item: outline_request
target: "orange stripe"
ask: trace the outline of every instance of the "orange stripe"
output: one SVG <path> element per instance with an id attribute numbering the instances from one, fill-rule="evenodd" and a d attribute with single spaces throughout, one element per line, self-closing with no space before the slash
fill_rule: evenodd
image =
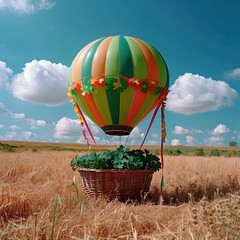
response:
<path id="1" fill-rule="evenodd" d="M 92 45 L 100 39 L 96 39 L 98 40 L 93 41 L 83 48 L 77 56 L 74 63 L 72 74 L 72 81 L 73 85 L 78 82 L 82 83 L 81 82 L 81 67 L 85 56 Z M 99 125 L 101 127 L 106 125 L 102 117 L 97 108 L 92 95 L 90 92 L 89 94 L 85 94 L 85 96 L 79 96 L 83 99 L 86 106 L 94 118 L 95 120 Z"/>
<path id="2" fill-rule="evenodd" d="M 101 127 L 106 125 L 106 124 L 99 111 L 95 103 L 94 99 L 92 95 L 92 93 L 88 93 L 90 94 L 85 94 L 85 96 L 83 96 L 83 99 L 87 107 L 96 121 L 99 125 Z"/>
<path id="3" fill-rule="evenodd" d="M 107 38 L 101 42 L 96 51 L 94 55 L 93 61 L 92 64 L 92 78 L 102 78 L 105 73 L 105 66 L 107 51 L 110 43 L 113 37 L 109 37 Z"/>
<path id="4" fill-rule="evenodd" d="M 161 97 L 156 99 L 153 104 L 147 111 L 134 125 L 133 127 L 132 125 L 133 128 L 139 124 L 153 109 L 157 106 L 159 102 L 163 102 L 163 100 L 165 97 L 166 93 L 164 93 Z"/>
<path id="5" fill-rule="evenodd" d="M 154 56 L 148 47 L 142 42 L 138 39 L 134 38 L 132 38 L 133 40 L 137 42 L 137 43 L 141 49 L 145 58 L 147 66 L 148 78 L 148 83 L 150 84 L 151 81 L 155 82 L 156 85 L 158 82 L 158 65 L 156 60 Z"/>
<path id="6" fill-rule="evenodd" d="M 91 46 L 96 42 L 100 39 L 96 40 L 90 43 L 83 48 L 78 54 L 74 62 L 72 73 L 72 84 L 73 86 L 78 82 L 82 83 L 81 82 L 81 69 L 82 63 L 86 54 Z"/>
<path id="7" fill-rule="evenodd" d="M 144 43 L 139 40 L 135 38 L 132 38 L 139 46 L 140 47 L 145 59 L 147 65 L 148 77 L 148 83 L 150 84 L 151 81 L 154 81 L 156 85 L 158 82 L 158 67 L 157 62 L 154 56 L 150 50 Z M 133 120 L 140 109 L 146 98 L 148 93 L 142 93 L 140 89 L 136 90 L 135 88 L 134 97 L 132 103 L 131 109 L 130 109 L 128 117 L 125 124 L 128 125 L 130 125 L 132 121 Z"/>
<path id="8" fill-rule="evenodd" d="M 134 94 L 134 95 L 131 107 L 126 121 L 125 125 L 130 125 L 132 121 L 140 109 L 147 96 L 147 93 L 145 93 L 141 92 L 141 89 L 135 89 Z"/>
<path id="9" fill-rule="evenodd" d="M 156 107 L 159 101 L 158 97 L 154 102 L 153 104 L 147 111 L 134 125 L 135 126 L 131 126 L 133 127 L 137 126 L 152 110 Z"/>

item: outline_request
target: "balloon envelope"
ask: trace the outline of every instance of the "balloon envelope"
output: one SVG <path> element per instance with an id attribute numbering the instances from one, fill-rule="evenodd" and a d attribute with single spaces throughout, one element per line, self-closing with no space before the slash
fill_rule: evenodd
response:
<path id="1" fill-rule="evenodd" d="M 166 96 L 169 83 L 168 70 L 165 62 L 158 50 L 148 43 L 142 40 L 131 37 L 121 36 L 111 36 L 102 38 L 91 42 L 80 51 L 75 58 L 70 68 L 69 83 L 70 92 L 79 106 L 88 117 L 100 127 L 106 134 L 113 135 L 128 135 L 134 127 L 146 117 Z"/>

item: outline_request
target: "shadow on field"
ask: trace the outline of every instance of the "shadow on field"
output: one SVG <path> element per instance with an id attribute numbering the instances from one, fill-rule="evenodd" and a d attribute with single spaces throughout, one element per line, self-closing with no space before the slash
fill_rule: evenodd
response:
<path id="1" fill-rule="evenodd" d="M 163 189 L 162 197 L 162 205 L 180 205 L 184 203 L 193 202 L 198 202 L 204 198 L 209 201 L 211 201 L 220 196 L 224 196 L 230 193 L 240 192 L 240 184 L 237 176 L 228 175 L 227 181 L 220 183 L 222 184 L 217 184 L 212 182 L 208 182 L 204 184 L 204 182 L 194 182 L 183 185 L 180 185 L 176 187 L 171 189 L 167 188 L 167 190 Z M 156 204 L 158 203 L 159 189 L 154 186 L 151 190 L 146 197 L 146 202 L 152 202 Z"/>

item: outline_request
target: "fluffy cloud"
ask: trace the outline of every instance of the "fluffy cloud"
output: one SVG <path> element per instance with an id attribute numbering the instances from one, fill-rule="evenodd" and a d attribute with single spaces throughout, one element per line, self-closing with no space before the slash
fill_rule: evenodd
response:
<path id="1" fill-rule="evenodd" d="M 4 128 L 4 125 L 2 124 L 0 124 L 0 128 Z"/>
<path id="2" fill-rule="evenodd" d="M 7 67 L 5 62 L 0 61 L 0 87 L 3 86 L 7 87 L 8 89 L 9 85 L 9 80 L 12 75 L 13 75 L 13 71 L 9 68 Z"/>
<path id="3" fill-rule="evenodd" d="M 66 117 L 64 117 L 58 121 L 55 127 L 55 129 L 54 138 L 67 139 L 79 139 L 82 134 L 82 129 L 78 120 L 74 120 Z"/>
<path id="4" fill-rule="evenodd" d="M 191 131 L 180 126 L 175 126 L 175 129 L 173 130 L 173 134 L 180 135 L 188 135 L 192 134 L 192 131 Z"/>
<path id="5" fill-rule="evenodd" d="M 211 137 L 205 140 L 205 142 L 208 144 L 206 145 L 213 146 L 219 146 L 223 145 L 225 140 L 224 139 L 222 136 L 213 136 L 215 137 Z"/>
<path id="6" fill-rule="evenodd" d="M 191 136 L 187 135 L 186 138 L 186 142 L 190 145 L 194 145 L 195 144 L 195 140 L 193 136 Z"/>
<path id="7" fill-rule="evenodd" d="M 60 63 L 59 64 L 53 63 L 49 61 L 43 60 L 38 61 L 34 59 L 31 63 L 26 63 L 22 73 L 15 75 L 12 79 L 11 89 L 15 97 L 24 101 L 42 104 L 49 106 L 54 106 L 63 104 L 68 101 L 67 92 L 68 79 L 69 67 L 65 66 Z"/>
<path id="8" fill-rule="evenodd" d="M 0 0 L 0 9 L 7 9 L 13 12 L 20 14 L 32 13 L 38 10 L 44 9 L 48 9 L 52 8 L 55 4 L 55 2 L 52 2 L 48 0 L 7 0 Z"/>
<path id="9" fill-rule="evenodd" d="M 235 79 L 240 80 L 240 68 L 236 68 L 238 69 L 235 69 L 226 73 L 226 76 L 232 79 Z"/>
<path id="10" fill-rule="evenodd" d="M 226 83 L 222 81 L 217 81 L 210 78 L 206 78 L 198 75 L 194 75 L 191 73 L 186 73 L 179 77 L 171 87 L 166 106 L 168 110 L 184 114 L 189 115 L 202 112 L 211 111 L 217 110 L 223 107 L 233 105 L 234 100 L 238 98 L 238 93 L 233 89 Z"/>
<path id="11" fill-rule="evenodd" d="M 30 125 L 32 129 L 36 129 L 38 127 L 45 127 L 47 125 L 45 121 L 43 120 L 35 120 L 30 118 L 28 119 L 27 120 L 27 121 Z"/>
<path id="12" fill-rule="evenodd" d="M 181 143 L 179 139 L 174 139 L 171 141 L 171 145 L 176 146 L 182 145 L 181 144 Z"/>
<path id="13" fill-rule="evenodd" d="M 15 130 L 19 130 L 20 128 L 20 127 L 16 125 L 12 125 L 8 127 L 8 129 Z"/>
<path id="14" fill-rule="evenodd" d="M 214 130 L 209 133 L 212 135 L 217 135 L 228 134 L 232 132 L 227 126 L 223 124 L 219 124 Z"/>
<path id="15" fill-rule="evenodd" d="M 76 120 L 65 117 L 64 117 L 58 121 L 55 127 L 54 138 L 65 139 L 73 140 L 78 141 L 82 141 L 83 137 L 83 131 L 81 126 L 79 120 Z M 94 135 L 99 133 L 99 130 L 91 120 L 87 117 L 86 118 L 86 119 L 91 130 Z M 85 129 L 87 132 L 86 126 Z"/>
<path id="16" fill-rule="evenodd" d="M 132 130 L 132 131 L 129 136 L 129 139 L 133 140 L 137 140 L 142 139 L 144 138 L 144 134 L 140 128 L 136 127 Z"/>

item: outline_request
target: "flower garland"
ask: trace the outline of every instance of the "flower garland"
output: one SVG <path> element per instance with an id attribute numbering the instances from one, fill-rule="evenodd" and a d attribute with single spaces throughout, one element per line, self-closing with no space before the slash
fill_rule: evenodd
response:
<path id="1" fill-rule="evenodd" d="M 160 94 L 162 88 L 158 86 L 156 82 L 149 79 L 145 79 L 139 80 L 132 77 L 133 78 L 128 78 L 121 75 L 116 75 L 118 76 L 107 76 L 96 78 L 90 78 L 92 77 L 81 79 L 72 85 L 72 89 L 84 96 L 85 94 L 89 94 L 93 92 L 95 88 L 99 87 L 103 87 L 107 90 L 111 89 L 111 90 L 119 92 L 123 92 L 129 87 L 133 87 L 136 89 L 140 89 L 141 92 L 146 93 L 153 90 L 155 95 L 160 96 L 161 92 Z"/>

